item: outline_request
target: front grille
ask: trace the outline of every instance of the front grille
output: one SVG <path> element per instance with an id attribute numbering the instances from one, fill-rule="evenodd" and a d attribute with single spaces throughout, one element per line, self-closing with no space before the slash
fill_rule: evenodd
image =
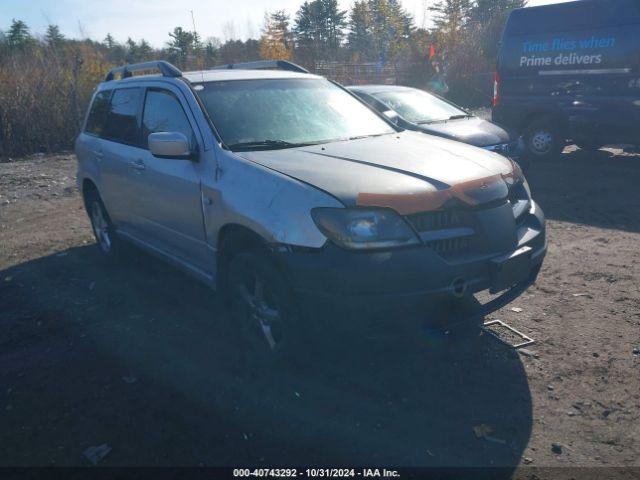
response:
<path id="1" fill-rule="evenodd" d="M 451 238 L 447 239 L 437 240 L 426 242 L 427 247 L 428 246 L 438 253 L 443 254 L 450 254 L 463 252 L 469 249 L 469 237 L 467 236 L 465 237 L 459 237 Z"/>
<path id="2" fill-rule="evenodd" d="M 438 253 L 446 256 L 453 254 L 465 252 L 469 250 L 470 244 L 469 228 L 463 228 L 468 226 L 463 222 L 459 213 L 453 210 L 441 210 L 443 211 L 423 212 L 407 216 L 407 219 L 419 234 L 426 245 Z M 461 231 L 467 231 L 461 235 Z M 432 238 L 435 236 L 441 238 Z"/>
<path id="3" fill-rule="evenodd" d="M 425 232 L 442 229 L 455 228 L 461 226 L 459 215 L 454 211 L 436 211 L 432 212 L 425 212 L 409 215 L 407 218 L 416 231 L 421 232 Z"/>

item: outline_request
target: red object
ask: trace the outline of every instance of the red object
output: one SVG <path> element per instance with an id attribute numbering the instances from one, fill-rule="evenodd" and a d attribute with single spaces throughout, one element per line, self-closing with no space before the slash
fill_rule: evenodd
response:
<path id="1" fill-rule="evenodd" d="M 498 72 L 496 72 L 498 71 L 494 72 L 493 94 L 492 106 L 498 106 L 500 102 L 500 78 Z"/>
<path id="2" fill-rule="evenodd" d="M 435 47 L 432 45 L 430 45 L 429 52 L 429 59 L 432 59 L 435 55 Z"/>

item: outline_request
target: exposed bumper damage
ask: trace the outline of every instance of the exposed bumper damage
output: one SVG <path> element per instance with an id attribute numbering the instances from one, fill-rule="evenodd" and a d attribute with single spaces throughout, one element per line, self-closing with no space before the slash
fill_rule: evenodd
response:
<path id="1" fill-rule="evenodd" d="M 499 296 L 484 306 L 465 311 L 462 318 L 450 319 L 456 321 L 478 319 L 512 301 L 534 282 L 540 269 L 546 250 L 543 211 L 532 201 L 528 211 L 515 222 L 511 203 L 461 214 L 462 219 L 475 233 L 458 249 L 438 249 L 426 242 L 419 247 L 373 252 L 351 252 L 329 244 L 317 250 L 280 252 L 277 256 L 296 293 L 303 313 L 316 322 L 339 322 L 331 328 L 368 329 L 382 322 L 393 328 L 414 325 L 414 320 L 423 322 L 434 305 L 455 304 L 477 292 L 488 290 L 500 291 Z"/>

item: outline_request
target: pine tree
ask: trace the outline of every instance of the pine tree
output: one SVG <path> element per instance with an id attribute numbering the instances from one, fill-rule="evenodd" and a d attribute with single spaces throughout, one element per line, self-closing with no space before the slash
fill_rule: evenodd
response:
<path id="1" fill-rule="evenodd" d="M 110 50 L 116 47 L 117 43 L 113 37 L 109 32 L 103 41 L 103 45 L 107 47 Z"/>
<path id="2" fill-rule="evenodd" d="M 270 14 L 270 20 L 273 26 L 282 38 L 282 42 L 288 49 L 292 47 L 293 42 L 292 37 L 292 33 L 290 27 L 290 16 L 284 10 L 280 10 Z"/>
<path id="3" fill-rule="evenodd" d="M 139 60 L 138 47 L 135 41 L 129 37 L 128 37 L 125 43 L 126 51 L 127 49 L 126 59 L 127 63 L 134 63 Z"/>
<path id="4" fill-rule="evenodd" d="M 33 37 L 31 35 L 28 27 L 25 21 L 13 19 L 10 27 L 6 34 L 6 41 L 8 46 L 11 51 L 21 51 L 33 46 L 35 42 Z"/>
<path id="5" fill-rule="evenodd" d="M 488 60 L 492 60 L 497 56 L 500 39 L 508 16 L 511 11 L 516 8 L 522 8 L 526 6 L 526 0 L 477 0 L 470 12 L 470 30 L 467 35 L 474 38 L 476 47 L 481 55 Z"/>
<path id="6" fill-rule="evenodd" d="M 45 41 L 47 45 L 53 48 L 57 48 L 64 43 L 65 39 L 64 35 L 60 31 L 57 25 L 50 24 L 47 28 L 45 35 Z"/>
<path id="7" fill-rule="evenodd" d="M 152 57 L 153 50 L 151 46 L 145 39 L 141 39 L 137 46 L 137 50 L 138 56 L 140 60 L 148 60 Z"/>
<path id="8" fill-rule="evenodd" d="M 350 13 L 348 28 L 349 30 L 347 40 L 348 46 L 352 53 L 357 59 L 366 60 L 371 60 L 374 56 L 374 48 L 373 21 L 370 9 L 369 4 L 366 0 L 355 1 Z"/>
<path id="9" fill-rule="evenodd" d="M 441 0 L 431 7 L 430 11 L 434 12 L 434 24 L 437 30 L 447 35 L 453 36 L 458 34 L 463 28 L 470 16 L 472 5 L 471 0 Z"/>
<path id="10" fill-rule="evenodd" d="M 441 0 L 429 9 L 434 13 L 435 36 L 439 47 L 439 52 L 444 62 L 443 66 L 445 70 L 451 59 L 455 59 L 460 48 L 465 38 L 465 29 L 469 23 L 472 7 L 471 0 Z"/>
<path id="11" fill-rule="evenodd" d="M 168 34 L 173 39 L 168 42 L 168 49 L 173 61 L 175 61 L 179 66 L 184 67 L 188 57 L 194 51 L 194 42 L 195 38 L 193 33 L 185 30 L 181 27 L 175 27 L 173 31 Z"/>
<path id="12" fill-rule="evenodd" d="M 350 14 L 349 31 L 349 47 L 354 56 L 367 60 L 373 60 L 385 63 L 390 62 L 394 63 L 400 55 L 410 49 L 410 41 L 413 28 L 413 19 L 402 7 L 398 0 L 360 0 L 355 3 Z"/>
<path id="13" fill-rule="evenodd" d="M 282 10 L 270 14 L 266 13 L 262 36 L 260 40 L 260 57 L 264 59 L 274 59 L 287 60 L 291 59 L 293 54 L 291 46 L 289 24 L 289 16 Z"/>
<path id="14" fill-rule="evenodd" d="M 337 0 L 307 0 L 301 6 L 296 15 L 294 29 L 296 45 L 311 62 L 319 60 L 330 60 L 335 58 L 344 38 L 344 30 L 346 26 L 346 12 L 338 8 Z"/>
<path id="15" fill-rule="evenodd" d="M 219 39 L 215 37 L 208 37 L 204 44 L 204 68 L 210 67 L 216 65 L 219 60 L 221 43 Z"/>

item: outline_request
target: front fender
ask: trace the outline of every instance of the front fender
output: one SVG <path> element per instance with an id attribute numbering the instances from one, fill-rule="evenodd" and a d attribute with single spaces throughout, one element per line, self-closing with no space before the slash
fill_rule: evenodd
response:
<path id="1" fill-rule="evenodd" d="M 220 151 L 218 156 L 221 170 L 218 180 L 208 179 L 203 182 L 203 195 L 213 199 L 210 206 L 204 208 L 205 225 L 207 241 L 213 248 L 217 250 L 218 232 L 226 225 L 233 224 L 246 227 L 262 237 L 268 243 L 275 243 L 314 248 L 320 248 L 325 244 L 326 238 L 317 228 L 310 215 L 311 209 L 318 207 L 345 207 L 342 203 L 332 196 L 314 187 L 246 159 L 235 156 L 232 152 Z"/>

